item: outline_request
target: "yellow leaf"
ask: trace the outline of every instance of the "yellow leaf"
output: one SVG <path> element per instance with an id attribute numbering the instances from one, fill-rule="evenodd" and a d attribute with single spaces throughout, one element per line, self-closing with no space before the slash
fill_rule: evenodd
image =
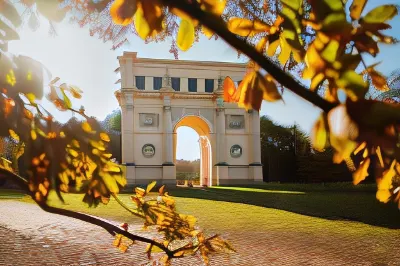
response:
<path id="1" fill-rule="evenodd" d="M 122 239 L 123 235 L 119 234 L 116 234 L 115 238 L 113 242 L 113 246 L 118 247 L 120 246 Z"/>
<path id="2" fill-rule="evenodd" d="M 43 196 L 46 196 L 48 192 L 48 191 L 42 183 L 40 183 L 38 187 L 39 192 L 40 191 Z"/>
<path id="3" fill-rule="evenodd" d="M 110 140 L 110 136 L 109 138 L 108 134 L 102 132 L 101 134 L 100 132 L 100 136 L 101 140 L 106 141 L 104 142 L 109 142 Z"/>
<path id="4" fill-rule="evenodd" d="M 380 164 L 383 169 L 384 165 L 384 164 L 381 151 L 381 150 L 379 146 L 376 148 L 376 153 L 378 157 Z"/>
<path id="5" fill-rule="evenodd" d="M 136 196 L 140 198 L 140 197 L 144 197 L 146 193 L 147 192 L 143 189 L 139 187 L 136 187 L 135 190 Z"/>
<path id="6" fill-rule="evenodd" d="M 156 181 L 152 181 L 147 187 L 146 190 L 146 195 L 148 193 L 153 189 L 157 182 Z"/>
<path id="7" fill-rule="evenodd" d="M 280 39 L 280 43 L 281 51 L 278 58 L 281 64 L 284 66 L 289 59 L 291 54 L 291 48 L 284 37 L 281 36 Z"/>
<path id="8" fill-rule="evenodd" d="M 134 19 L 135 28 L 139 36 L 143 39 L 145 39 L 150 36 L 151 30 L 151 28 L 149 24 L 144 16 L 144 13 L 142 8 L 139 4 L 139 6 L 137 9 Z"/>
<path id="9" fill-rule="evenodd" d="M 356 155 L 362 150 L 366 148 L 367 143 L 365 142 L 364 142 L 360 144 L 354 152 L 354 155 Z"/>
<path id="10" fill-rule="evenodd" d="M 362 161 L 359 167 L 353 174 L 353 184 L 356 185 L 358 184 L 366 178 L 369 174 L 368 175 L 368 170 L 370 163 L 370 158 L 365 159 L 367 160 Z"/>
<path id="11" fill-rule="evenodd" d="M 17 133 L 11 129 L 9 129 L 9 133 L 12 139 L 14 139 L 17 143 L 18 141 L 19 143 L 20 139 Z"/>
<path id="12" fill-rule="evenodd" d="M 218 16 L 220 16 L 223 14 L 226 4 L 226 0 L 202 0 L 202 6 L 205 10 L 214 14 Z"/>
<path id="13" fill-rule="evenodd" d="M 275 55 L 277 48 L 280 44 L 280 40 L 278 39 L 269 44 L 267 51 L 267 55 L 271 57 Z"/>
<path id="14" fill-rule="evenodd" d="M 193 21 L 183 20 L 182 18 L 179 28 L 177 38 L 177 47 L 183 51 L 187 51 L 193 44 L 195 39 L 195 35 L 194 26 L 192 22 Z"/>
<path id="15" fill-rule="evenodd" d="M 137 9 L 137 1 L 135 0 L 115 0 L 112 4 L 110 8 L 110 15 L 114 23 L 118 25 L 126 26 L 133 22 L 133 18 Z"/>
<path id="16" fill-rule="evenodd" d="M 35 96 L 33 93 L 29 93 L 25 94 L 25 95 L 27 99 L 28 99 L 31 104 L 34 104 L 35 102 L 36 97 Z"/>
<path id="17" fill-rule="evenodd" d="M 256 46 L 256 50 L 261 53 L 263 53 L 263 52 L 268 41 L 268 39 L 269 38 L 265 37 L 263 38 L 258 42 Z"/>
<path id="18" fill-rule="evenodd" d="M 398 10 L 396 5 L 383 5 L 375 8 L 366 14 L 360 21 L 361 25 L 363 23 L 381 23 L 391 19 L 398 14 Z"/>
<path id="19" fill-rule="evenodd" d="M 88 133 L 92 132 L 92 129 L 89 123 L 85 121 L 86 122 L 81 123 L 83 124 L 81 125 L 83 130 Z"/>
<path id="20" fill-rule="evenodd" d="M 353 0 L 353 1 L 350 7 L 350 15 L 353 20 L 357 20 L 359 19 L 367 1 L 368 0 Z"/>
<path id="21" fill-rule="evenodd" d="M 315 124 L 312 130 L 311 135 L 311 141 L 313 146 L 316 150 L 321 152 L 324 151 L 327 146 L 328 142 L 328 135 L 327 126 L 325 121 L 326 119 L 324 115 L 321 115 Z"/>
<path id="22" fill-rule="evenodd" d="M 6 80 L 7 84 L 12 85 L 10 86 L 14 86 L 16 84 L 16 80 L 14 72 L 11 68 L 9 72 L 6 76 Z"/>
<path id="23" fill-rule="evenodd" d="M 214 32 L 213 32 L 203 25 L 202 28 L 202 32 L 208 39 L 212 39 L 211 38 L 214 34 Z"/>
<path id="24" fill-rule="evenodd" d="M 239 18 L 235 17 L 231 17 L 228 23 L 228 28 L 231 32 L 240 36 L 245 37 L 249 36 L 250 37 L 260 33 L 269 31 L 270 27 L 270 26 L 261 21 L 257 20 L 252 21 L 248 19 Z"/>
<path id="25" fill-rule="evenodd" d="M 30 134 L 31 132 L 31 136 L 32 140 L 36 140 L 37 139 L 37 135 L 35 130 L 31 130 Z"/>
<path id="26" fill-rule="evenodd" d="M 77 151 L 73 149 L 68 149 L 68 153 L 72 156 L 76 158 L 77 156 L 78 158 L 78 154 L 79 155 Z"/>
<path id="27" fill-rule="evenodd" d="M 114 193 L 118 193 L 119 191 L 119 189 L 115 179 L 109 174 L 108 173 L 104 173 L 103 175 L 102 173 L 102 179 L 104 182 L 104 183 L 109 191 L 109 192 Z"/>

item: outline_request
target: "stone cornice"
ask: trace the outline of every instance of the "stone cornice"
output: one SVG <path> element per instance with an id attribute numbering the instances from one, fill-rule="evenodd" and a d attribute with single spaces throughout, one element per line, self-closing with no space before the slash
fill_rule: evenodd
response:
<path id="1" fill-rule="evenodd" d="M 159 64 L 182 65 L 195 65 L 199 66 L 218 67 L 223 67 L 238 68 L 245 69 L 247 65 L 246 63 L 221 62 L 208 61 L 204 61 L 182 60 L 161 59 L 143 58 L 138 58 L 137 56 L 137 52 L 125 52 L 124 51 L 123 56 L 118 56 L 119 61 L 124 60 L 129 58 L 134 60 L 132 61 L 136 63 Z M 120 69 L 116 69 L 117 73 Z"/>
<path id="2" fill-rule="evenodd" d="M 165 96 L 169 96 L 174 99 L 200 99 L 215 100 L 217 97 L 217 95 L 213 93 L 200 93 L 178 92 L 171 92 L 170 90 L 166 91 L 149 91 L 137 90 L 133 90 L 133 94 L 134 98 L 162 98 Z"/>

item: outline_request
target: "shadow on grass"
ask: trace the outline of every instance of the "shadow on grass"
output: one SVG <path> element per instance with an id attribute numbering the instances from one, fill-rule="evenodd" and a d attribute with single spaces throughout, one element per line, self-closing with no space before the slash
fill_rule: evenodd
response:
<path id="1" fill-rule="evenodd" d="M 193 198 L 240 203 L 248 204 L 262 207 L 278 209 L 300 214 L 334 220 L 345 220 L 361 222 L 366 224 L 395 229 L 400 229 L 400 212 L 395 203 L 391 202 L 384 204 L 379 202 L 375 197 L 375 190 L 369 186 L 359 189 L 353 189 L 345 186 L 343 189 L 334 188 L 308 187 L 303 185 L 287 186 L 279 184 L 275 186 L 256 186 L 251 188 L 229 187 L 193 188 L 170 187 L 169 189 L 171 196 Z"/>

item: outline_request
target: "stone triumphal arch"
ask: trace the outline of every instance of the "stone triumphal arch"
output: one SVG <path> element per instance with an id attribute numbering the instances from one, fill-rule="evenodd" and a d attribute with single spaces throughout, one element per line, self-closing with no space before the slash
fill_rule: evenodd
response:
<path id="1" fill-rule="evenodd" d="M 201 185 L 240 184 L 245 184 L 262 181 L 262 172 L 260 142 L 260 120 L 258 111 L 246 111 L 233 103 L 227 103 L 223 101 L 222 81 L 224 77 L 229 76 L 238 83 L 244 76 L 246 64 L 214 62 L 150 59 L 137 57 L 137 52 L 124 52 L 123 56 L 118 57 L 120 66 L 117 70 L 121 75 L 120 83 L 122 88 L 115 92 L 122 110 L 122 163 L 126 165 L 126 174 L 129 184 L 145 184 L 154 179 L 165 184 L 176 183 L 176 171 L 175 167 L 176 157 L 177 136 L 176 131 L 180 126 L 188 126 L 195 130 L 200 136 L 200 142 L 192 145 L 200 145 L 201 157 Z"/>

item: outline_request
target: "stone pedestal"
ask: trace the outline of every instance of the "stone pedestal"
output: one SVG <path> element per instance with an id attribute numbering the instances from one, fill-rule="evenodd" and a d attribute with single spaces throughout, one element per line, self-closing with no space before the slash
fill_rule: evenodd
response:
<path id="1" fill-rule="evenodd" d="M 221 185 L 229 183 L 229 167 L 227 166 L 216 166 L 217 174 L 217 184 L 215 185 Z"/>
<path id="2" fill-rule="evenodd" d="M 250 165 L 249 168 L 249 176 L 250 180 L 255 182 L 255 183 L 259 182 L 263 182 L 263 175 L 262 166 L 261 164 L 259 165 Z"/>
<path id="3" fill-rule="evenodd" d="M 131 186 L 135 184 L 136 184 L 136 172 L 135 165 L 133 164 L 124 164 L 123 167 L 127 181 L 127 186 Z"/>
<path id="4" fill-rule="evenodd" d="M 164 165 L 163 168 L 162 184 L 168 184 L 175 185 L 176 183 L 176 169 L 175 165 Z"/>

